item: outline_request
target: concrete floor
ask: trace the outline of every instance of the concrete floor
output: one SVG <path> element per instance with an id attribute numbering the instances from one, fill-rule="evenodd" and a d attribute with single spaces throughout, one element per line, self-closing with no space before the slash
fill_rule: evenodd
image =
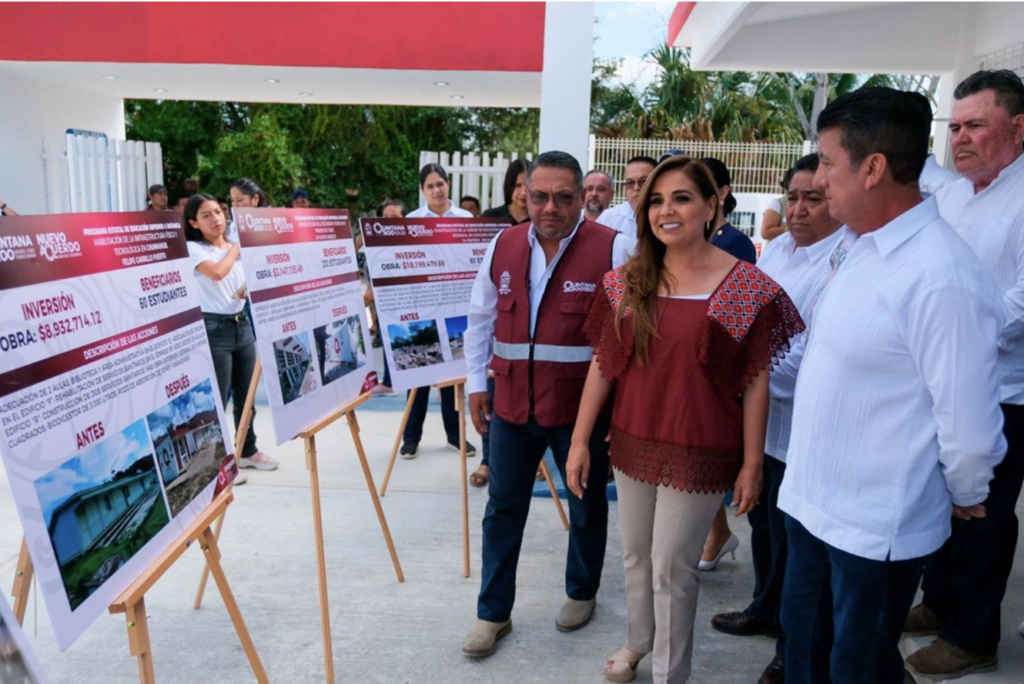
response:
<path id="1" fill-rule="evenodd" d="M 612 504 L 608 552 L 597 612 L 589 627 L 569 635 L 554 630 L 554 617 L 564 597 L 563 576 L 566 536 L 549 499 L 535 499 L 523 546 L 513 632 L 490 659 L 468 660 L 459 653 L 463 637 L 473 622 L 479 578 L 480 523 L 487 493 L 470 488 L 472 578 L 463 579 L 458 459 L 445 447 L 435 394 L 418 459 L 398 462 L 383 504 L 407 580 L 397 583 L 345 423 L 335 424 L 318 438 L 335 669 L 338 682 L 382 683 L 459 682 L 552 682 L 589 684 L 604 681 L 601 670 L 605 658 L 624 642 L 625 606 L 617 505 Z M 282 462 L 278 472 L 248 472 L 250 483 L 238 488 L 222 537 L 223 564 L 271 682 L 287 684 L 325 681 L 308 476 L 300 442 L 273 448 L 269 412 L 264 406 L 255 420 L 262 447 Z M 202 553 L 190 550 L 146 598 L 158 682 L 189 684 L 255 681 L 213 583 L 200 612 L 191 607 L 201 567 Z M 717 633 L 709 627 L 712 614 L 746 606 L 753 583 L 747 522 L 732 524 L 742 541 L 735 561 L 728 560 L 702 577 L 692 683 L 753 683 L 773 655 L 773 642 L 766 638 L 736 638 Z M 32 601 L 26 620 L 26 632 L 53 683 L 128 684 L 138 681 L 136 665 L 128 650 L 123 617 L 104 615 L 65 653 L 57 651 L 42 600 Z M 1019 684 L 1024 678 L 1024 640 L 1016 632 L 1024 614 L 1024 553 L 1019 546 L 1016 568 L 1005 599 L 999 672 L 960 679 L 961 684 Z M 379 488 L 404 403 L 401 397 L 375 398 L 359 411 L 363 440 Z M 0 474 L 0 586 L 6 594 L 11 586 L 21 532 L 4 476 Z M 650 681 L 650 662 L 640 664 L 637 682 Z"/>

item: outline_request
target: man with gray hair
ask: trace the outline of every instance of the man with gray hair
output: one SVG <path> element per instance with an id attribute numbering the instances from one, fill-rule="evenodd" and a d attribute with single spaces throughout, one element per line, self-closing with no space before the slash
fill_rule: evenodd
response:
<path id="1" fill-rule="evenodd" d="M 515 598 L 517 565 L 537 468 L 546 450 L 550 447 L 563 480 L 572 432 L 593 353 L 584 333 L 587 303 L 605 273 L 625 262 L 632 246 L 628 238 L 581 217 L 583 174 L 577 161 L 565 152 L 545 152 L 527 167 L 527 203 L 531 221 L 504 230 L 490 243 L 473 286 L 465 336 L 469 412 L 478 433 L 490 439 L 489 498 L 483 522 L 481 587 L 476 620 L 462 647 L 468 657 L 492 655 L 498 641 L 512 630 L 511 613 Z M 566 571 L 566 600 L 555 622 L 559 631 L 573 631 L 588 624 L 596 602 L 606 546 L 608 508 L 605 492 L 608 468 L 607 415 L 594 431 L 590 446 L 593 462 L 583 498 L 567 492 L 570 522 Z M 486 390 L 488 367 L 495 372 L 493 414 Z"/>
<path id="2" fill-rule="evenodd" d="M 584 203 L 583 214 L 586 220 L 596 222 L 599 216 L 610 206 L 614 196 L 614 180 L 611 174 L 606 171 L 596 168 L 587 172 L 583 182 L 583 197 Z"/>
<path id="3" fill-rule="evenodd" d="M 1024 482 L 1024 192 L 1024 154 L 1024 85 L 1015 72 L 1004 70 L 976 72 L 957 85 L 950 126 L 950 143 L 956 167 L 963 177 L 938 189 L 935 196 L 940 212 L 972 249 L 996 281 L 1000 297 L 993 303 L 1005 313 L 1005 324 L 998 333 L 999 400 L 1004 420 L 1004 433 L 1008 447 L 1004 460 L 996 468 L 984 503 L 985 516 L 968 519 L 952 518 L 952 533 L 924 574 L 922 603 L 913 609 L 905 625 L 906 632 L 917 635 L 938 634 L 935 642 L 909 656 L 906 666 L 919 674 L 947 678 L 995 669 L 1000 635 L 1000 607 L 1012 567 L 1018 536 L 1018 521 L 1014 510 Z"/>

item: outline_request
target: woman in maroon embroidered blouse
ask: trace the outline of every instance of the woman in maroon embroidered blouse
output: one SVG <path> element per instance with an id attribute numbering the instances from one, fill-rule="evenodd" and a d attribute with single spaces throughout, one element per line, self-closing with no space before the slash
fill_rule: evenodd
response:
<path id="1" fill-rule="evenodd" d="M 586 384 L 567 465 L 568 486 L 579 496 L 589 468 L 588 442 L 595 420 L 610 394 L 614 392 L 610 451 L 617 484 L 627 586 L 628 634 L 626 645 L 608 659 L 604 671 L 609 681 L 630 682 L 643 655 L 652 652 L 654 682 L 678 684 L 689 677 L 698 584 L 697 567 L 708 530 L 727 490 L 733 488 L 737 515 L 748 512 L 758 501 L 768 403 L 768 366 L 785 352 L 788 340 L 804 328 L 797 310 L 781 288 L 762 272 L 707 243 L 707 232 L 717 210 L 717 192 L 708 168 L 694 159 L 678 156 L 661 163 L 648 179 L 639 200 L 637 253 L 622 267 L 607 274 L 592 301 L 587 330 L 596 352 Z"/>

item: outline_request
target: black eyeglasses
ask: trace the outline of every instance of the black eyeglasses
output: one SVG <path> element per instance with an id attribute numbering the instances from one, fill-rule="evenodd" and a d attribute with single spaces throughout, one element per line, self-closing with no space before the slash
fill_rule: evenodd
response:
<path id="1" fill-rule="evenodd" d="M 648 177 L 644 177 L 639 179 L 627 179 L 623 181 L 624 188 L 628 190 L 636 189 L 640 189 L 647 181 Z"/>
<path id="2" fill-rule="evenodd" d="M 546 206 L 553 197 L 556 205 L 562 208 L 570 207 L 577 196 L 577 193 L 563 192 L 552 194 L 539 191 L 531 191 L 528 195 L 529 201 L 534 205 L 540 207 Z"/>

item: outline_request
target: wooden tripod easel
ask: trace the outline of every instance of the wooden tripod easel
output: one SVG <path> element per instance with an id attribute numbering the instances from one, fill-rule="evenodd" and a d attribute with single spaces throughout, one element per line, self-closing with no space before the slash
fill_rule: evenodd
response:
<path id="1" fill-rule="evenodd" d="M 462 506 L 464 577 L 470 577 L 470 563 L 469 540 L 467 470 L 467 442 L 465 392 L 465 378 L 435 384 L 434 388 L 455 387 L 455 406 L 459 416 L 461 483 Z M 417 393 L 419 388 L 411 388 L 382 484 L 380 496 L 384 497 Z M 545 462 L 542 458 L 540 467 L 549 488 L 557 510 L 565 530 L 569 531 L 569 523 Z"/>
<path id="2" fill-rule="evenodd" d="M 360 432 L 355 410 L 372 396 L 364 393 L 298 435 L 305 444 L 306 466 L 310 473 L 310 481 L 317 562 L 326 681 L 331 684 L 335 681 L 331 635 L 326 566 L 317 453 L 315 438 L 318 433 L 344 416 L 347 421 L 366 482 L 391 558 L 398 581 L 404 583 L 404 574 L 376 490 L 360 436 Z M 243 409 L 242 416 L 236 436 L 236 460 L 239 455 L 252 419 L 252 410 L 261 370 L 258 357 Z M 207 580 L 211 568 L 208 564 L 203 571 L 194 604 L 196 610 L 201 607 Z M 223 515 L 217 522 L 214 538 L 218 538 L 223 524 Z"/>
<path id="3" fill-rule="evenodd" d="M 186 550 L 192 542 L 197 541 L 202 549 L 256 679 L 261 684 L 270 684 L 220 563 L 220 554 L 216 537 L 211 529 L 215 519 L 222 517 L 226 508 L 233 500 L 233 494 L 225 489 L 211 504 L 158 558 L 136 581 L 109 606 L 110 614 L 125 613 L 130 653 L 138 659 L 140 684 L 155 684 L 156 680 L 151 651 L 145 601 L 145 595 Z M 33 573 L 33 566 L 29 555 L 27 541 L 23 539 L 12 594 L 15 600 L 13 611 L 18 622 L 23 624 Z"/>

